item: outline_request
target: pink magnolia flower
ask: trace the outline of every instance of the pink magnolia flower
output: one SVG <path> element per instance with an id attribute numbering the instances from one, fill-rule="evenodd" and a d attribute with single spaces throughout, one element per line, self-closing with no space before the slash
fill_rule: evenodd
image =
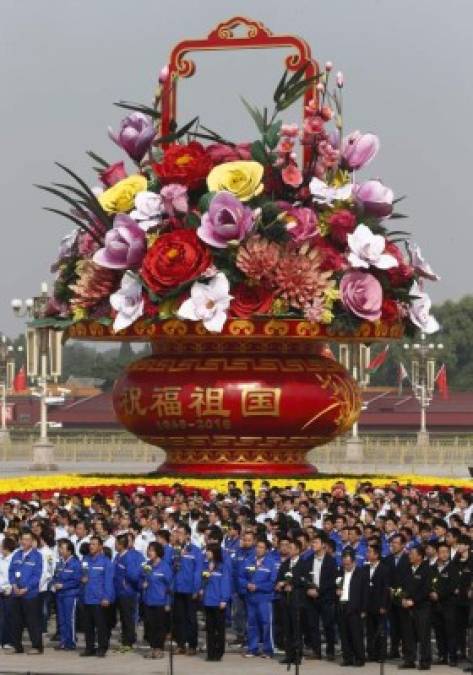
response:
<path id="1" fill-rule="evenodd" d="M 360 318 L 370 321 L 375 321 L 380 319 L 381 315 L 383 296 L 383 292 L 380 282 L 372 275 L 368 273 L 355 270 L 345 272 L 340 283 L 340 292 L 342 302 L 347 309 Z"/>
<path id="2" fill-rule="evenodd" d="M 286 229 L 289 233 L 293 241 L 297 244 L 301 244 L 313 237 L 317 234 L 318 219 L 315 213 L 312 209 L 304 207 L 291 207 L 286 212 L 287 216 Z"/>
<path id="3" fill-rule="evenodd" d="M 300 170 L 295 164 L 290 164 L 282 169 L 281 173 L 283 182 L 291 187 L 296 188 L 300 186 L 303 180 L 302 172 Z"/>
<path id="4" fill-rule="evenodd" d="M 354 231 L 354 232 L 347 235 L 347 242 L 351 252 L 348 255 L 348 260 L 352 267 L 367 268 L 371 266 L 386 270 L 398 266 L 398 261 L 393 255 L 384 252 L 386 247 L 386 239 L 381 235 L 375 235 L 365 224 L 360 223 Z"/>
<path id="5" fill-rule="evenodd" d="M 230 289 L 228 280 L 224 274 L 220 272 L 206 284 L 199 282 L 194 282 L 191 291 L 190 298 L 184 301 L 177 311 L 177 315 L 181 318 L 196 321 L 201 321 L 206 329 L 212 332 L 221 332 L 227 318 L 227 313 L 232 297 L 229 292 Z"/>
<path id="6" fill-rule="evenodd" d="M 197 234 L 201 240 L 210 245 L 219 248 L 225 248 L 232 242 L 239 242 L 243 240 L 251 230 L 254 224 L 254 215 L 252 210 L 243 204 L 235 197 L 231 194 L 223 191 L 216 194 L 210 203 L 209 209 L 202 217 L 200 226 L 197 230 Z"/>
<path id="7" fill-rule="evenodd" d="M 140 112 L 133 112 L 121 121 L 119 131 L 115 132 L 109 127 L 108 133 L 110 138 L 119 146 L 125 150 L 131 158 L 138 162 L 140 162 L 151 145 L 153 139 L 156 134 L 152 119 L 148 116 Z"/>
<path id="8" fill-rule="evenodd" d="M 379 140 L 377 136 L 369 133 L 364 135 L 359 131 L 354 131 L 342 140 L 342 157 L 346 166 L 350 169 L 357 170 L 368 164 L 374 158 L 378 151 L 379 147 Z"/>
<path id="9" fill-rule="evenodd" d="M 364 213 L 380 218 L 388 216 L 392 213 L 394 192 L 378 180 L 369 180 L 364 183 L 353 186 L 353 193 L 358 205 Z"/>
<path id="10" fill-rule="evenodd" d="M 138 267 L 141 263 L 146 251 L 146 246 L 145 233 L 131 217 L 126 214 L 120 213 L 115 216 L 113 228 L 107 231 L 105 235 L 105 246 L 97 251 L 93 257 L 93 262 L 102 267 L 113 269 L 132 269 Z"/>
<path id="11" fill-rule="evenodd" d="M 414 282 L 410 291 L 410 295 L 412 298 L 408 312 L 409 317 L 413 324 L 420 328 L 423 333 L 430 334 L 437 332 L 440 327 L 438 322 L 433 315 L 430 314 L 431 306 L 431 300 L 427 293 L 423 292 L 417 282 Z"/>
<path id="12" fill-rule="evenodd" d="M 113 328 L 116 331 L 126 328 L 136 321 L 143 314 L 144 308 L 144 301 L 142 293 L 142 285 L 132 274 L 125 273 L 121 281 L 121 288 L 110 296 L 110 305 L 117 313 L 114 321 Z"/>
<path id="13" fill-rule="evenodd" d="M 186 186 L 174 183 L 170 183 L 162 188 L 160 194 L 163 201 L 164 209 L 170 216 L 174 216 L 175 212 L 184 213 L 188 213 L 188 199 L 187 188 Z"/>

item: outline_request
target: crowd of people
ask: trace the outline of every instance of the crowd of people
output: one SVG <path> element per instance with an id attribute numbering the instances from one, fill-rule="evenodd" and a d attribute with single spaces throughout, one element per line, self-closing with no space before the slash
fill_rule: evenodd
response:
<path id="1" fill-rule="evenodd" d="M 119 651 L 128 652 L 137 647 L 137 629 L 142 624 L 146 658 L 163 658 L 166 644 L 174 653 L 192 656 L 204 651 L 207 661 L 220 661 L 229 643 L 246 658 L 276 658 L 289 666 L 310 659 L 335 661 L 339 651 L 341 666 L 362 666 L 368 661 L 398 660 L 398 668 L 428 670 L 433 663 L 448 664 L 472 673 L 473 627 L 473 494 L 467 490 L 439 487 L 427 492 L 393 481 L 381 489 L 365 481 L 350 495 L 342 482 L 334 483 L 330 492 L 313 492 L 303 483 L 282 488 L 263 481 L 257 491 L 249 480 L 240 488 L 231 480 L 225 492 L 188 490 L 177 484 L 167 492 L 138 486 L 131 495 L 117 490 L 109 498 L 99 493 L 86 500 L 79 494 L 30 495 L 0 502 L 0 642 L 4 653 L 23 653 L 25 627 L 30 639 L 29 655 L 43 653 L 43 635 L 53 626 L 55 650 L 76 650 L 78 632 L 84 632 L 85 644 L 81 657 L 105 657 L 113 628 L 119 628 Z M 200 627 L 205 622 L 205 644 L 199 639 Z"/>

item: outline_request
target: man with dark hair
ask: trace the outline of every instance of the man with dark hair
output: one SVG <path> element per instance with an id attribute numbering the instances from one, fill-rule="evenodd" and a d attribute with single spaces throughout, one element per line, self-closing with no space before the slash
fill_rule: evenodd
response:
<path id="1" fill-rule="evenodd" d="M 197 617 L 197 600 L 201 585 L 201 578 L 203 566 L 203 556 L 201 550 L 191 542 L 191 528 L 185 523 L 180 523 L 177 529 L 177 534 L 180 550 L 173 560 L 174 574 L 174 622 L 175 636 L 178 647 L 177 653 L 193 656 L 197 653 L 198 634 Z"/>
<path id="2" fill-rule="evenodd" d="M 435 635 L 438 654 L 438 663 L 444 665 L 457 666 L 457 637 L 456 614 L 456 602 L 459 591 L 459 581 L 458 568 L 450 558 L 450 548 L 446 542 L 440 542 L 438 546 L 438 557 L 436 565 L 432 568 L 431 589 L 430 598 L 432 602 L 432 622 Z"/>
<path id="3" fill-rule="evenodd" d="M 25 530 L 21 536 L 20 547 L 12 556 L 9 569 L 9 582 L 12 588 L 12 598 L 10 607 L 12 624 L 12 633 L 14 653 L 23 653 L 22 636 L 23 628 L 26 624 L 32 645 L 29 654 L 43 654 L 43 648 L 41 626 L 41 607 L 39 595 L 39 588 L 43 567 L 43 559 L 41 554 L 33 545 L 35 537 L 29 530 Z"/>
<path id="4" fill-rule="evenodd" d="M 305 606 L 308 631 L 313 658 L 319 659 L 322 657 L 321 650 L 321 641 L 320 622 L 323 626 L 326 643 L 326 653 L 328 661 L 333 661 L 335 657 L 335 614 L 337 565 L 335 559 L 328 553 L 327 546 L 328 538 L 323 532 L 315 535 L 312 541 L 312 556 L 306 559 L 305 576 L 308 583 Z"/>
<path id="5" fill-rule="evenodd" d="M 404 579 L 410 572 L 410 565 L 408 555 L 404 549 L 405 541 L 404 536 L 400 534 L 394 534 L 391 538 L 389 544 L 391 552 L 385 559 L 385 563 L 388 569 L 388 581 L 391 592 L 391 598 L 392 600 L 389 613 L 390 639 L 390 652 L 389 656 L 392 660 L 400 658 L 399 648 L 401 643 L 401 596 Z"/>
<path id="6" fill-rule="evenodd" d="M 414 545 L 409 552 L 410 571 L 402 581 L 401 619 L 403 655 L 404 662 L 398 668 L 407 669 L 414 668 L 419 647 L 419 670 L 429 670 L 431 666 L 431 643 L 430 639 L 431 625 L 430 607 L 431 571 L 429 564 L 425 560 L 425 549 L 420 545 Z"/>
<path id="7" fill-rule="evenodd" d="M 276 590 L 281 593 L 282 613 L 286 655 L 280 662 L 284 664 L 300 664 L 302 657 L 301 610 L 305 603 L 305 591 L 307 582 L 305 575 L 306 563 L 301 559 L 302 545 L 299 540 L 295 539 L 290 542 L 289 549 L 289 558 L 281 564 L 277 577 Z"/>
<path id="8" fill-rule="evenodd" d="M 365 655 L 363 629 L 363 619 L 366 615 L 367 599 L 367 588 L 364 582 L 365 574 L 361 567 L 356 566 L 356 553 L 348 547 L 343 553 L 342 560 L 343 575 L 336 591 L 339 602 L 339 621 L 343 660 L 341 665 L 362 667 L 365 662 Z"/>
<path id="9" fill-rule="evenodd" d="M 110 559 L 104 554 L 102 540 L 96 536 L 91 536 L 89 544 L 89 554 L 83 558 L 82 569 L 82 581 L 84 585 L 83 598 L 85 633 L 85 640 L 86 646 L 81 656 L 88 657 L 92 656 L 105 657 L 109 644 L 110 634 L 107 617 L 107 610 L 114 600 L 113 565 Z M 96 635 L 98 647 L 96 649 Z"/>
<path id="10" fill-rule="evenodd" d="M 136 641 L 136 617 L 141 569 L 145 559 L 141 553 L 134 548 L 133 541 L 128 534 L 119 534 L 115 541 L 116 556 L 113 562 L 114 574 L 114 585 L 117 608 L 120 616 L 121 626 L 121 647 L 120 651 L 125 652 L 130 651 Z"/>
<path id="11" fill-rule="evenodd" d="M 380 662 L 385 661 L 387 644 L 386 633 L 386 622 L 387 614 L 390 603 L 389 572 L 386 566 L 381 560 L 381 549 L 379 544 L 370 541 L 368 545 L 367 554 L 368 565 L 364 567 L 368 591 L 366 625 L 367 635 L 367 650 L 368 660 Z"/>

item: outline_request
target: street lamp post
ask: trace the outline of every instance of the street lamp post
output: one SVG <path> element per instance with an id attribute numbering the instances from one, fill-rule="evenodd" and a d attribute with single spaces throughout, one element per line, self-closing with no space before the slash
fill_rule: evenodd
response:
<path id="1" fill-rule="evenodd" d="M 11 438 L 7 424 L 7 398 L 8 390 L 12 385 L 14 369 L 14 356 L 15 350 L 13 346 L 7 344 L 7 339 L 5 335 L 1 335 L 0 340 L 0 388 L 1 392 L 0 437 L 0 442 L 7 442 Z M 22 352 L 22 347 L 18 347 L 17 350 Z"/>
<path id="2" fill-rule="evenodd" d="M 47 402 L 48 393 L 47 384 L 52 375 L 57 375 L 57 372 L 53 373 L 52 365 L 51 346 L 54 341 L 50 338 L 54 332 L 49 327 L 43 326 L 37 327 L 33 326 L 28 332 L 27 336 L 28 364 L 28 375 L 37 381 L 39 391 L 40 407 L 40 436 L 33 446 L 33 463 L 31 469 L 36 470 L 57 470 L 57 466 L 54 461 L 54 447 L 48 435 Z M 11 304 L 14 312 L 17 316 L 30 318 L 36 320 L 45 318 L 49 299 L 47 285 L 43 283 L 41 287 L 41 293 L 32 299 L 24 301 L 17 299 L 12 300 Z"/>
<path id="3" fill-rule="evenodd" d="M 417 445 L 426 447 L 429 443 L 429 433 L 427 429 L 427 411 L 434 395 L 435 381 L 435 359 L 437 351 L 443 349 L 443 344 L 439 343 L 427 342 L 427 336 L 422 332 L 420 343 L 404 344 L 404 350 L 411 355 L 411 380 L 413 393 L 420 405 L 420 426 L 417 435 Z"/>
<path id="4" fill-rule="evenodd" d="M 363 344 L 341 344 L 339 348 L 339 359 L 342 364 L 351 374 L 353 378 L 362 389 L 368 386 L 369 382 L 369 373 L 367 369 L 370 359 L 370 347 Z M 346 461 L 359 462 L 363 461 L 363 443 L 359 435 L 359 429 L 358 422 L 355 422 L 352 427 L 351 433 L 346 440 Z"/>

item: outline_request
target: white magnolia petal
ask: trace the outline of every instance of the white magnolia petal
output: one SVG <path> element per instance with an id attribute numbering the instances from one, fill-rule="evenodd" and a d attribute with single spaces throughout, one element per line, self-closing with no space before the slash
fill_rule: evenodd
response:
<path id="1" fill-rule="evenodd" d="M 222 311 L 216 311 L 210 319 L 204 320 L 203 323 L 206 329 L 212 332 L 221 332 L 226 321 L 227 317 L 226 312 Z"/>
<path id="2" fill-rule="evenodd" d="M 348 184 L 344 185 L 336 190 L 336 199 L 342 201 L 348 200 L 351 196 L 352 192 L 352 184 L 350 183 L 346 183 Z"/>
<path id="3" fill-rule="evenodd" d="M 196 313 L 194 303 L 190 297 L 189 299 L 185 300 L 182 304 L 177 311 L 177 315 L 181 318 L 196 321 L 200 320 L 200 317 Z"/>
<path id="4" fill-rule="evenodd" d="M 221 271 L 213 277 L 209 283 L 209 288 L 214 299 L 217 301 L 218 299 L 227 297 L 229 293 L 229 282 L 226 276 Z"/>
<path id="5" fill-rule="evenodd" d="M 361 268 L 369 268 L 369 263 L 365 260 L 361 258 L 354 252 L 350 252 L 347 257 L 349 262 L 352 267 Z"/>
<path id="6" fill-rule="evenodd" d="M 399 266 L 398 260 L 393 256 L 389 254 L 382 254 L 377 260 L 375 264 L 379 269 L 390 269 Z"/>

